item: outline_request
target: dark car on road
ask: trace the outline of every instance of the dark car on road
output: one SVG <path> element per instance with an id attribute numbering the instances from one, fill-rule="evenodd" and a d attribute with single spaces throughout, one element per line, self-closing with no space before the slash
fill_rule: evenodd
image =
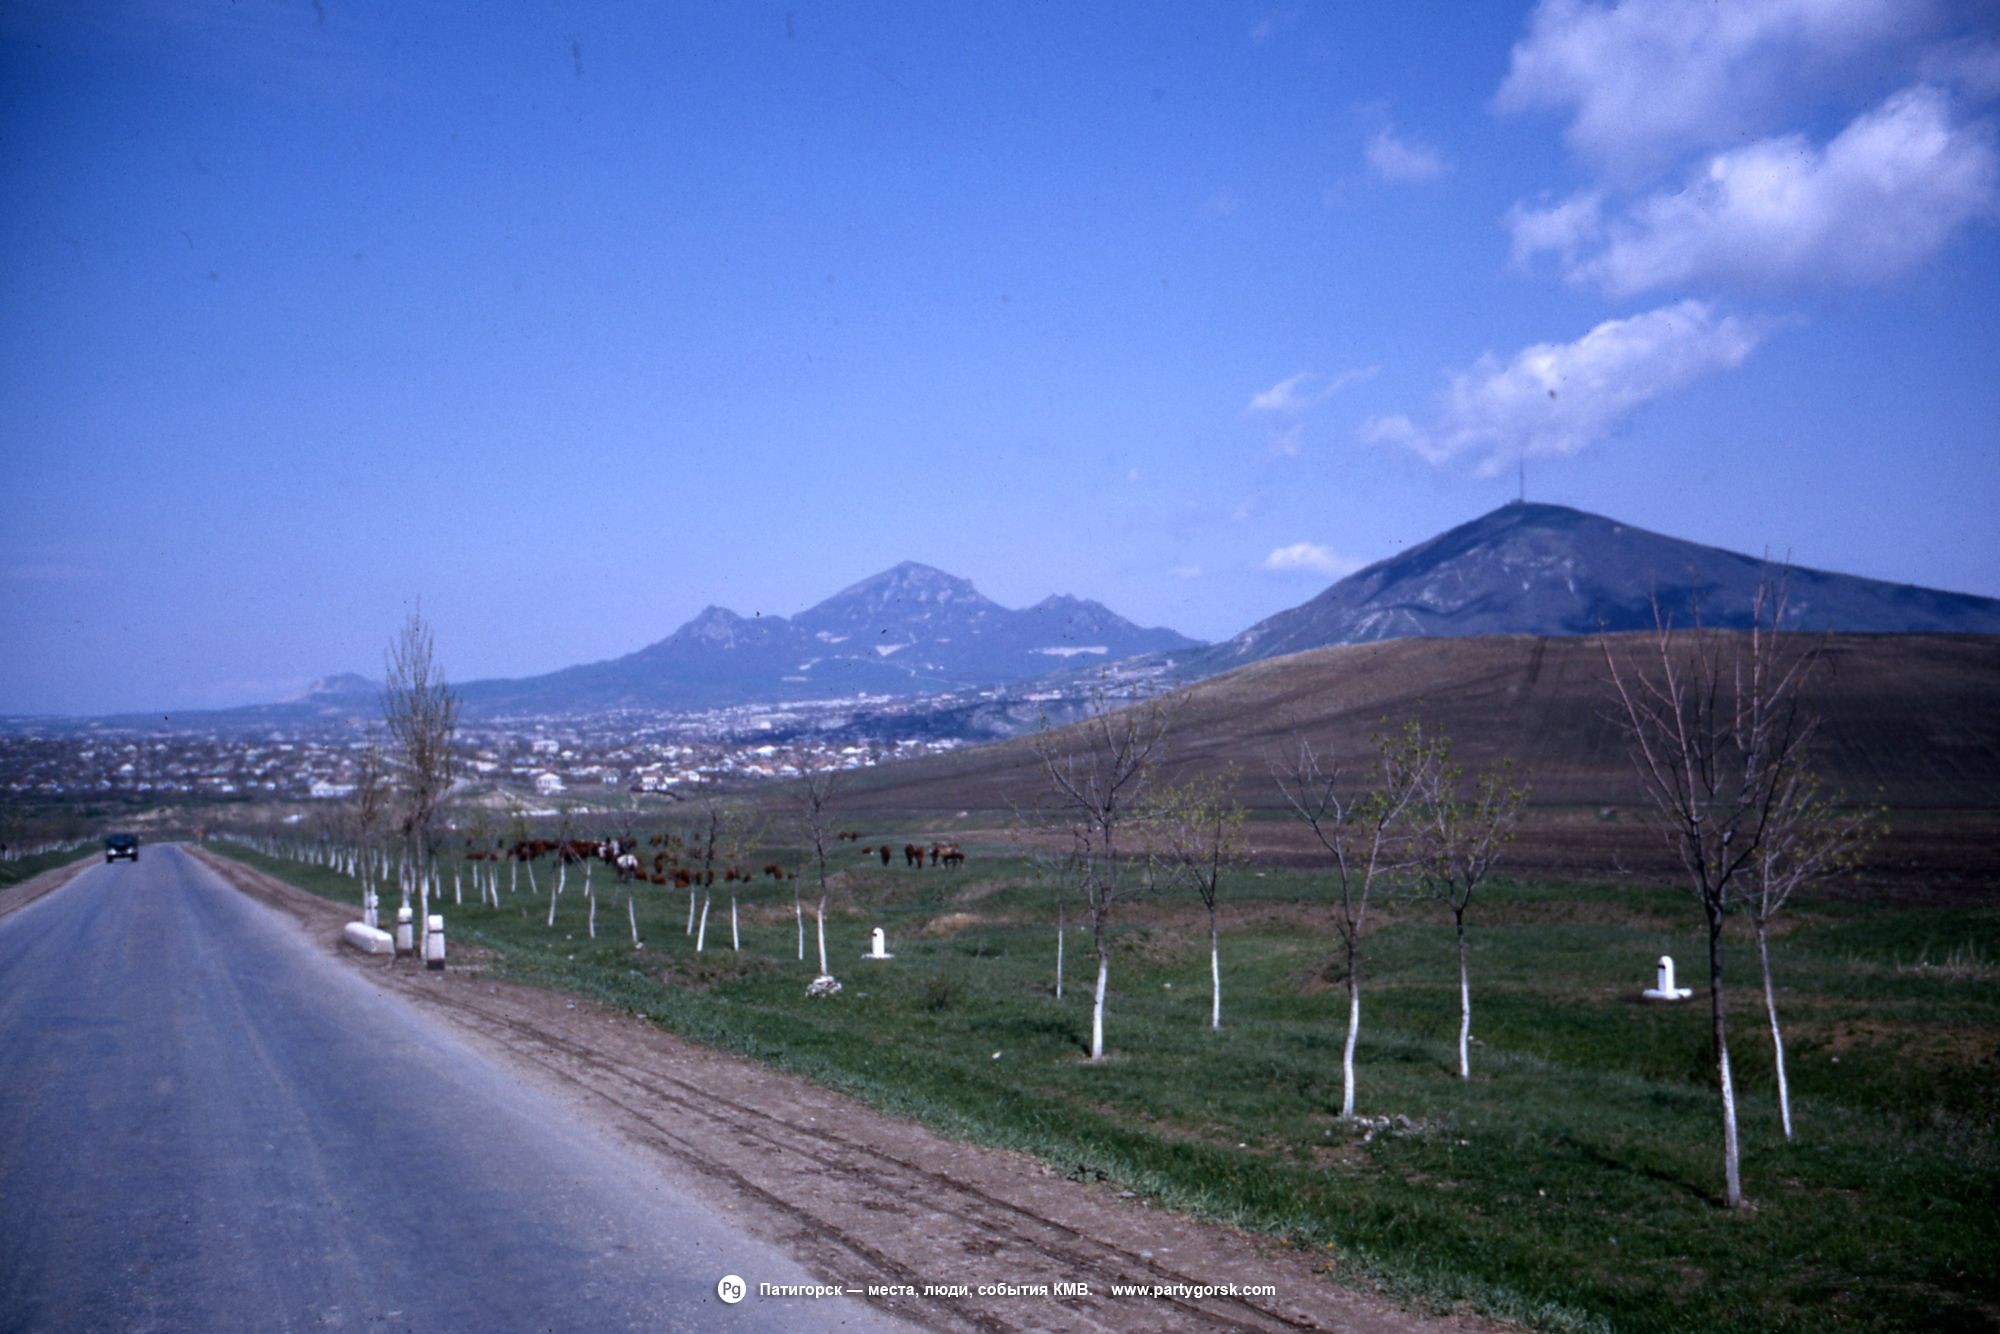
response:
<path id="1" fill-rule="evenodd" d="M 136 861 L 138 857 L 138 840 L 135 835 L 128 833 L 115 833 L 105 838 L 105 859 L 107 863 L 121 859 Z"/>

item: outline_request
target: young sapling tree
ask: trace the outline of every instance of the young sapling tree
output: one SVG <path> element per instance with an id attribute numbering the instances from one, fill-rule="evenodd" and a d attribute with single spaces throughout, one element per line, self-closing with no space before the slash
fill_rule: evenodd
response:
<path id="1" fill-rule="evenodd" d="M 1208 917 L 1211 966 L 1211 1030 L 1221 1029 L 1218 902 L 1221 884 L 1226 873 L 1242 860 L 1245 809 L 1227 795 L 1236 783 L 1233 769 L 1219 776 L 1194 779 L 1163 791 L 1157 801 L 1158 844 L 1173 881 L 1191 890 L 1202 901 Z"/>
<path id="2" fill-rule="evenodd" d="M 1771 1036 L 1783 1138 L 1790 1142 L 1794 1135 L 1783 1035 L 1776 1003 L 1769 947 L 1770 922 L 1799 891 L 1854 868 L 1880 830 L 1882 811 L 1872 808 L 1844 808 L 1836 798 L 1824 797 L 1818 777 L 1803 769 L 1795 769 L 1776 796 L 1745 899 L 1755 935 L 1766 1011 Z"/>
<path id="3" fill-rule="evenodd" d="M 1167 702 L 1158 697 L 1117 709 L 1102 692 L 1093 695 L 1080 720 L 1058 731 L 1045 718 L 1034 742 L 1053 805 L 1068 824 L 1079 855 L 1081 888 L 1090 914 L 1096 964 L 1089 1060 L 1102 1061 L 1112 913 L 1121 899 L 1150 887 L 1150 877 L 1128 875 L 1129 852 L 1120 851 L 1129 826 L 1141 816 L 1152 779 L 1164 753 L 1170 718 Z"/>
<path id="4" fill-rule="evenodd" d="M 1515 781 L 1510 760 L 1475 777 L 1468 796 L 1463 769 L 1449 762 L 1450 741 L 1440 732 L 1420 733 L 1419 745 L 1430 748 L 1423 767 L 1423 787 L 1415 808 L 1417 867 L 1421 891 L 1450 909 L 1455 925 L 1460 1005 L 1458 1048 L 1459 1077 L 1469 1080 L 1470 997 L 1466 918 L 1472 899 L 1491 874 L 1503 850 L 1512 839 L 1529 796 L 1527 783 Z"/>
<path id="5" fill-rule="evenodd" d="M 1677 856 L 1707 927 L 1711 1039 L 1718 1080 L 1726 1208 L 1742 1205 L 1736 1095 L 1728 1048 L 1722 946 L 1724 923 L 1746 889 L 1783 795 L 1801 767 L 1818 720 L 1801 710 L 1800 692 L 1821 658 L 1822 640 L 1796 648 L 1782 632 L 1786 588 L 1782 575 L 1760 581 L 1748 636 L 1704 627 L 1696 604 L 1690 629 L 1679 633 L 1655 599 L 1653 633 L 1616 645 L 1608 634 L 1600 637 L 1612 695 L 1611 719 L 1623 731 L 1650 814 Z"/>
<path id="6" fill-rule="evenodd" d="M 1348 1011 L 1342 1054 L 1342 1119 L 1350 1121 L 1355 1117 L 1357 1044 L 1361 1020 L 1361 947 L 1376 886 L 1406 869 L 1413 859 L 1411 813 L 1427 779 L 1425 769 L 1433 756 L 1411 724 L 1396 734 L 1376 737 L 1374 785 L 1356 792 L 1330 758 L 1325 760 L 1301 733 L 1294 732 L 1291 753 L 1273 768 L 1273 777 L 1285 801 L 1330 857 L 1339 891 L 1334 922 L 1344 952 Z"/>

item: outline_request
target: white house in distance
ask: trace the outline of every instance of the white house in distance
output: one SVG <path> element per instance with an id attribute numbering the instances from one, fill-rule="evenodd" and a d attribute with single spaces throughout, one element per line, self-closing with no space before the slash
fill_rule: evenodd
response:
<path id="1" fill-rule="evenodd" d="M 534 783 L 537 793 L 543 795 L 551 795 L 565 790 L 565 783 L 561 776 L 552 771 L 544 771 L 536 776 Z"/>

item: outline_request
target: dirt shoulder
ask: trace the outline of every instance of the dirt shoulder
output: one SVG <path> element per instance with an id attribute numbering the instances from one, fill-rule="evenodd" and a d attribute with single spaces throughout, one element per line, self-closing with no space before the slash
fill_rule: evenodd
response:
<path id="1" fill-rule="evenodd" d="M 1027 1155 L 955 1142 L 799 1078 L 685 1041 L 635 1016 L 578 998 L 480 976 L 475 964 L 432 973 L 343 949 L 338 940 L 351 911 L 206 850 L 192 852 L 242 891 L 293 916 L 322 948 L 445 1021 L 636 1148 L 664 1159 L 674 1173 L 752 1231 L 786 1247 L 817 1275 L 846 1286 L 904 1285 L 914 1292 L 873 1298 L 886 1311 L 930 1329 L 1036 1330 L 1321 1329 L 1376 1331 L 1498 1329 L 1474 1317 L 1417 1315 L 1375 1292 L 1345 1285 L 1331 1263 L 1265 1239 L 1165 1212 L 1108 1185 L 1071 1182 Z M 1069 1298 L 981 1293 L 981 1286 L 1087 1283 L 1089 1296 Z M 1112 1296 L 1114 1283 L 1190 1290 L 1159 1297 Z M 964 1295 L 924 1295 L 927 1286 L 964 1289 Z M 1234 1284 L 1238 1295 L 1193 1292 Z M 1276 1295 L 1241 1295 L 1252 1286 Z"/>
<path id="2" fill-rule="evenodd" d="M 91 854 L 65 866 L 54 868 L 15 885 L 0 889 L 0 919 L 5 917 L 65 885 L 99 860 L 99 854 Z"/>

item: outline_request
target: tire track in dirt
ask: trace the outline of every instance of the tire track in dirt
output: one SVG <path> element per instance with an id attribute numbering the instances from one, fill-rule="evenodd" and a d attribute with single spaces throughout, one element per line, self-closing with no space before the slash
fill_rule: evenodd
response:
<path id="1" fill-rule="evenodd" d="M 587 1066 L 604 1081 L 628 1084 L 690 1117 L 705 1118 L 723 1130 L 745 1134 L 745 1125 L 731 1123 L 731 1115 L 758 1126 L 749 1137 L 778 1155 L 812 1162 L 858 1189 L 883 1190 L 903 1198 L 924 1199 L 929 1214 L 970 1226 L 986 1246 L 1003 1251 L 1011 1243 L 1034 1251 L 1056 1266 L 1056 1276 L 1078 1277 L 1108 1290 L 1109 1283 L 1193 1283 L 1189 1276 L 908 1160 L 846 1138 L 814 1139 L 790 1123 L 743 1102 L 718 1097 L 682 1079 L 646 1071 L 567 1043 L 556 1046 L 563 1059 Z M 1203 1328 L 1257 1330 L 1313 1328 L 1310 1322 L 1241 1298 L 1226 1298 L 1229 1310 L 1177 1299 L 1171 1303 Z M 692 1138 L 676 1134 L 638 1103 L 626 1101 L 596 1082 L 592 1089 L 653 1129 L 662 1138 L 690 1153 L 696 1146 Z M 460 1006 L 503 1028 L 528 1047 L 551 1047 L 547 1033 L 471 1001 Z M 907 1273 L 877 1249 L 834 1230 L 835 1240 L 886 1268 Z M 725 1171 L 730 1182 L 776 1200 L 735 1171 Z M 1021 1328 L 1017 1323 L 978 1321 L 981 1328 Z M 560 1074 L 561 1063 L 530 1056 Z M 814 1218 L 815 1227 L 833 1231 L 825 1220 Z M 804 1216 L 806 1212 L 786 1204 L 787 1211 Z M 690 1156 L 697 1166 L 714 1167 Z"/>

